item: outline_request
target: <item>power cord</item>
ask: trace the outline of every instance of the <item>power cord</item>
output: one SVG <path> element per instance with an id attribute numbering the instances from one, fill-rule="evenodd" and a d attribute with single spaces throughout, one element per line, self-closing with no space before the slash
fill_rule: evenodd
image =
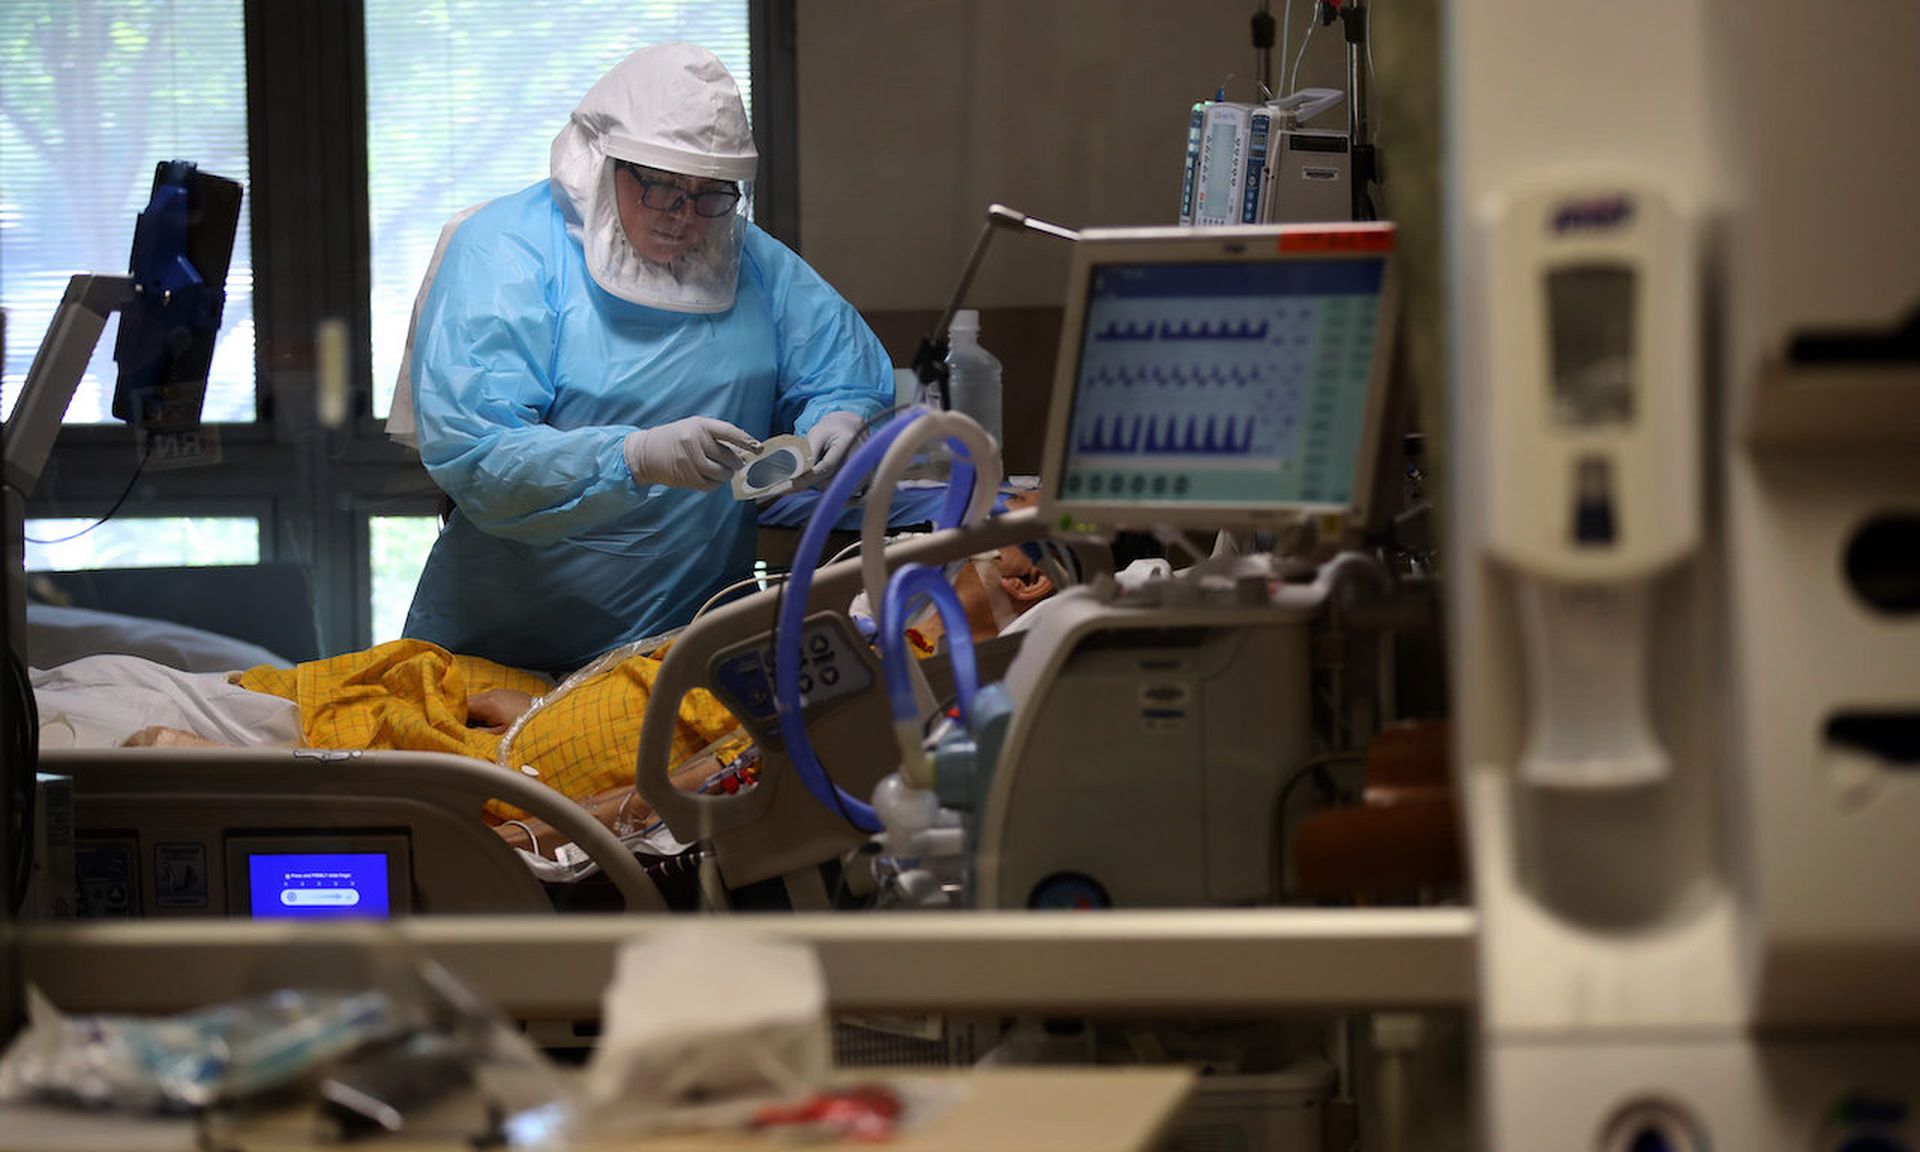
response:
<path id="1" fill-rule="evenodd" d="M 1285 897 L 1291 849 L 1287 815 L 1294 792 L 1303 781 L 1312 780 L 1324 799 L 1333 800 L 1341 799 L 1340 790 L 1326 770 L 1337 764 L 1365 764 L 1365 750 L 1331 752 L 1315 756 L 1293 768 L 1287 775 L 1278 791 L 1273 811 L 1275 842 L 1275 850 L 1273 859 L 1275 892 Z"/>
<path id="2" fill-rule="evenodd" d="M 29 543 L 44 545 L 54 545 L 69 542 L 96 530 L 114 517 L 130 496 L 144 472 L 151 455 L 152 443 L 150 437 L 132 475 L 121 492 L 106 512 L 96 521 L 68 535 L 51 539 L 38 539 L 30 537 L 22 537 Z"/>
<path id="3" fill-rule="evenodd" d="M 715 593 L 705 601 L 689 620 L 689 626 L 729 597 L 750 587 L 756 588 L 763 583 L 784 583 L 789 577 L 784 573 L 768 573 L 748 577 L 728 585 Z"/>

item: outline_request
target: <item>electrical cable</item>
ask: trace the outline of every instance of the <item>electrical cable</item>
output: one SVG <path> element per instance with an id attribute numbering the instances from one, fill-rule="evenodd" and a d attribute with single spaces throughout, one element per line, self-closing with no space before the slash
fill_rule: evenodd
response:
<path id="1" fill-rule="evenodd" d="M 829 566 L 838 562 L 859 551 L 863 542 L 857 540 L 842 548 L 825 563 Z"/>
<path id="2" fill-rule="evenodd" d="M 1290 846 L 1286 816 L 1293 792 L 1300 782 L 1309 778 L 1314 779 L 1324 795 L 1330 798 L 1338 798 L 1338 789 L 1333 786 L 1325 770 L 1334 764 L 1355 763 L 1365 765 L 1365 751 L 1339 751 L 1315 756 L 1292 769 L 1278 790 L 1274 809 L 1275 861 L 1281 882 L 1276 884 L 1275 892 L 1282 892 L 1287 869 Z"/>
<path id="3" fill-rule="evenodd" d="M 641 860 L 641 866 L 676 910 L 683 906 L 694 909 L 699 907 L 703 898 L 700 877 L 701 871 L 713 855 L 703 842 L 688 847 L 682 852 L 669 856 L 648 856 Z"/>
<path id="4" fill-rule="evenodd" d="M 109 508 L 98 520 L 68 535 L 51 539 L 39 539 L 31 537 L 22 537 L 26 542 L 41 545 L 55 545 L 72 541 L 90 533 L 109 521 L 121 508 L 130 496 L 142 475 L 150 457 L 152 442 L 150 437 L 133 473 L 122 491 Z"/>
<path id="5" fill-rule="evenodd" d="M 1282 67 L 1286 66 L 1287 53 L 1290 46 L 1290 25 L 1293 0 L 1286 0 L 1280 24 L 1281 38 L 1281 48 L 1279 58 Z M 1292 90 L 1290 82 L 1283 81 L 1288 89 L 1279 94 L 1283 98 L 1291 94 Z"/>
<path id="6" fill-rule="evenodd" d="M 1317 22 L 1310 16 L 1308 28 L 1300 49 L 1295 58 L 1287 85 L 1290 92 L 1298 90 L 1297 85 L 1298 68 L 1310 42 Z"/>
<path id="7" fill-rule="evenodd" d="M 510 819 L 503 822 L 503 826 L 517 827 L 526 834 L 530 842 L 530 852 L 536 856 L 541 855 L 539 842 L 537 834 L 530 824 L 523 820 L 515 819 Z"/>
<path id="8" fill-rule="evenodd" d="M 1381 119 L 1376 115 L 1370 115 L 1369 123 L 1371 139 L 1365 142 L 1371 146 L 1373 159 L 1371 176 L 1373 183 L 1382 183 L 1381 141 L 1383 136 Z M 1373 92 L 1375 83 L 1373 55 L 1374 42 L 1377 36 L 1377 23 L 1373 18 L 1370 4 L 1366 27 L 1366 68 L 1369 94 Z M 1372 208 L 1377 219 L 1380 210 L 1377 204 Z M 1373 200 L 1372 192 L 1368 190 L 1369 203 Z M 1378 108 L 1378 101 L 1374 100 L 1374 107 Z"/>
<path id="9" fill-rule="evenodd" d="M 689 620 L 689 625 L 703 616 L 731 594 L 751 586 L 767 583 L 783 584 L 789 577 L 785 573 L 768 573 L 764 575 L 749 576 L 724 587 L 707 599 Z"/>
<path id="10" fill-rule="evenodd" d="M 1370 88 L 1374 78 L 1373 45 L 1377 30 L 1377 26 L 1373 20 L 1370 10 L 1367 16 L 1365 29 L 1366 39 L 1366 70 Z M 1376 127 L 1375 134 L 1375 143 L 1377 143 L 1378 132 Z"/>

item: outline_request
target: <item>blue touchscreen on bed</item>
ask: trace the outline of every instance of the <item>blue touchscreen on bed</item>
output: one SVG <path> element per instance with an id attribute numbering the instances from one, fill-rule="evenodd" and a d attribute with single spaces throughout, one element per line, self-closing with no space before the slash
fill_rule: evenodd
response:
<path id="1" fill-rule="evenodd" d="M 1341 505 L 1351 498 L 1374 360 L 1377 320 L 1385 277 L 1385 259 L 1302 260 L 1103 265 L 1092 268 L 1061 490 L 1067 498 L 1169 504 Z"/>
<path id="2" fill-rule="evenodd" d="M 391 914 L 388 855 L 380 852 L 335 852 L 331 853 L 260 853 L 248 855 L 251 913 L 254 918 L 288 918 L 309 919 L 387 917 Z"/>

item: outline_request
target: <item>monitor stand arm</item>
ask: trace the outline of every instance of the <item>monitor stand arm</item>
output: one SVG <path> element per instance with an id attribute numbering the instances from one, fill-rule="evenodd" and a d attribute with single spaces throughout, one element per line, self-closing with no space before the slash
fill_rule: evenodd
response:
<path id="1" fill-rule="evenodd" d="M 920 382 L 923 395 L 928 395 L 941 410 L 950 408 L 946 362 L 949 326 L 979 268 L 995 229 L 1025 228 L 1067 240 L 1078 240 L 1078 232 L 1028 215 L 998 203 L 989 205 L 986 219 L 975 241 L 958 283 L 930 333 L 921 340 L 912 364 L 914 374 Z"/>
<path id="2" fill-rule="evenodd" d="M 3 510 L 6 559 L 6 635 L 9 646 L 26 662 L 24 535 L 25 501 L 38 484 L 67 409 L 91 359 L 108 318 L 133 300 L 136 290 L 133 277 L 85 274 L 73 276 L 33 361 L 12 414 L 0 431 L 0 457 L 4 458 Z"/>

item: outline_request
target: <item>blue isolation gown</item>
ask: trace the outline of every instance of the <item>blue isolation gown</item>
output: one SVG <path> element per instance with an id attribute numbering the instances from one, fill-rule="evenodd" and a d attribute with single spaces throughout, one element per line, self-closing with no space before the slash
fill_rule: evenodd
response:
<path id="1" fill-rule="evenodd" d="M 734 307 L 717 315 L 676 313 L 629 303 L 595 284 L 545 181 L 485 206 L 461 224 L 449 244 L 419 319 L 412 368 L 418 446 L 430 475 L 457 505 L 424 566 L 404 634 L 512 666 L 564 674 L 617 645 L 683 626 L 714 592 L 749 574 L 755 550 L 755 506 L 734 499 L 727 485 L 708 492 L 637 483 L 624 461 L 623 444 L 628 432 L 698 414 L 725 420 L 761 439 L 790 430 L 804 434 L 827 412 L 847 411 L 868 419 L 892 403 L 892 370 L 885 350 L 855 310 L 793 252 L 755 226 L 748 226 Z"/>

